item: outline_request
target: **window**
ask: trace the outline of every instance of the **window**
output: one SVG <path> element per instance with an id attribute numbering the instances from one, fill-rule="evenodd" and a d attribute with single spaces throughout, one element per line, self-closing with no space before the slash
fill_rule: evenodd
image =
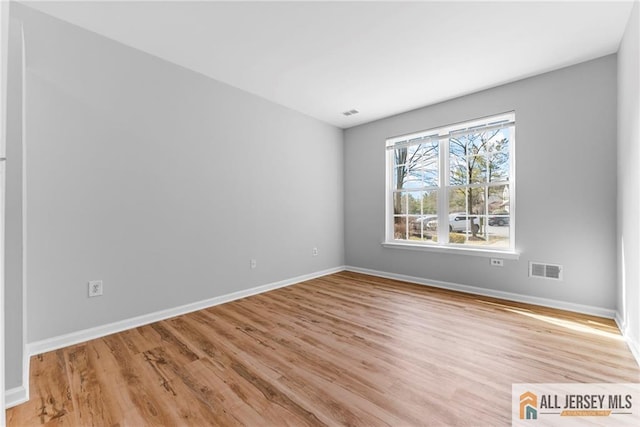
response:
<path id="1" fill-rule="evenodd" d="M 514 112 L 394 138 L 387 139 L 387 221 L 386 242 L 391 243 L 432 247 L 450 247 L 492 251 L 514 252 L 514 165 L 515 117 Z"/>

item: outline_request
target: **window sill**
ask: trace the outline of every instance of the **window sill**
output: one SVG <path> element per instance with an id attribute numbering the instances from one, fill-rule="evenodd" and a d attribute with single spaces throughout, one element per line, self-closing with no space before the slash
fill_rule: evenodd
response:
<path id="1" fill-rule="evenodd" d="M 497 258 L 513 260 L 518 260 L 520 255 L 518 252 L 506 250 L 497 250 L 469 248 L 465 247 L 439 246 L 430 246 L 418 244 L 395 242 L 383 242 L 382 246 L 386 248 L 395 249 L 413 250 L 429 252 L 444 253 L 455 255 L 465 255 Z"/>

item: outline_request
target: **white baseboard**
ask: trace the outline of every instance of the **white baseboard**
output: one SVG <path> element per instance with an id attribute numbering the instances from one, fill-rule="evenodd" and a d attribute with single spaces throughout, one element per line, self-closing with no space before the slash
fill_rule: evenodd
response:
<path id="1" fill-rule="evenodd" d="M 533 304 L 604 317 L 618 319 L 614 310 L 506 292 L 404 275 L 350 266 L 340 266 L 244 290 L 185 305 L 140 316 L 39 341 L 28 343 L 26 348 L 27 370 L 30 356 L 55 350 L 126 330 L 239 299 L 269 291 L 345 270 L 355 272 L 429 286 L 514 301 Z M 5 395 L 7 408 L 28 401 L 27 387 L 21 386 L 7 391 Z M 636 359 L 640 361 L 637 345 L 630 342 L 629 346 Z M 28 373 L 25 377 L 28 385 Z"/>
<path id="2" fill-rule="evenodd" d="M 296 277 L 212 298 L 128 319 L 51 338 L 27 344 L 27 357 L 55 350 L 137 327 L 221 304 L 309 280 L 345 270 L 343 266 L 333 268 Z"/>
<path id="3" fill-rule="evenodd" d="M 30 396 L 30 356 L 27 351 L 26 344 L 23 348 L 23 372 L 22 387 L 25 391 L 25 402 L 29 400 Z"/>
<path id="4" fill-rule="evenodd" d="M 19 386 L 5 391 L 5 404 L 6 408 L 10 408 L 16 406 L 20 404 L 28 401 L 28 392 L 24 386 Z"/>
<path id="5" fill-rule="evenodd" d="M 616 312 L 615 321 L 622 334 L 623 335 L 628 346 L 638 365 L 640 366 L 640 343 L 637 342 L 629 335 L 626 323 L 623 319 L 619 312 Z"/>
<path id="6" fill-rule="evenodd" d="M 350 266 L 346 266 L 344 270 L 355 272 L 386 278 L 404 281 L 416 284 L 457 291 L 471 294 L 492 297 L 517 302 L 532 304 L 602 317 L 613 319 L 615 316 L 615 311 L 611 309 L 573 303 L 538 297 L 530 296 L 514 293 L 483 288 L 473 286 L 441 281 L 426 279 L 417 277 L 362 268 Z"/>

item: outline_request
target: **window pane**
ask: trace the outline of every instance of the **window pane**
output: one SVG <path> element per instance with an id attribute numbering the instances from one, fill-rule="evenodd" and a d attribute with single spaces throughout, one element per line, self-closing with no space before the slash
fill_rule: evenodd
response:
<path id="1" fill-rule="evenodd" d="M 509 169 L 510 165 L 508 152 L 497 151 L 492 153 L 489 159 L 489 169 L 488 180 L 489 182 L 504 181 L 509 181 Z"/>
<path id="2" fill-rule="evenodd" d="M 439 172 L 437 167 L 431 169 L 425 170 L 422 176 L 423 182 L 424 187 L 435 187 L 439 185 Z"/>
<path id="3" fill-rule="evenodd" d="M 437 239 L 437 228 L 438 220 L 436 215 L 424 215 L 415 219 L 415 226 L 414 239 L 418 239 L 424 241 L 428 241 L 435 242 Z"/>
<path id="4" fill-rule="evenodd" d="M 404 187 L 402 188 L 409 189 L 418 189 L 423 187 L 422 179 L 422 175 L 421 171 L 411 167 L 409 164 L 407 167 Z"/>
<path id="5" fill-rule="evenodd" d="M 449 213 L 460 212 L 467 212 L 467 188 L 457 188 L 449 190 Z"/>
<path id="6" fill-rule="evenodd" d="M 414 164 L 418 163 L 422 156 L 424 152 L 424 149 L 423 144 L 416 144 L 418 145 L 414 145 L 407 147 L 407 164 Z"/>
<path id="7" fill-rule="evenodd" d="M 433 242 L 437 242 L 438 230 L 438 216 L 427 216 L 424 221 L 425 225 L 425 236 Z"/>
<path id="8" fill-rule="evenodd" d="M 426 187 L 438 185 L 439 171 L 439 164 L 438 166 L 439 158 L 439 147 L 437 142 L 432 142 L 428 144 L 422 144 L 416 152 L 414 160 L 411 167 L 420 173 L 422 185 Z"/>
<path id="9" fill-rule="evenodd" d="M 488 199 L 487 206 L 488 211 L 487 230 L 487 246 L 503 249 L 509 247 L 510 241 L 511 225 L 510 227 L 509 185 L 500 185 L 487 188 Z"/>
<path id="10" fill-rule="evenodd" d="M 484 183 L 486 182 L 487 166 L 487 161 L 485 155 L 479 156 L 471 156 L 467 158 L 467 165 L 466 169 L 469 175 L 467 178 L 467 182 L 471 184 Z"/>
<path id="11" fill-rule="evenodd" d="M 467 147 L 466 140 L 462 139 L 454 138 L 449 138 L 449 151 L 450 156 L 461 157 L 467 157 Z"/>
<path id="12" fill-rule="evenodd" d="M 420 240 L 422 236 L 422 227 L 421 216 L 408 216 L 408 234 L 409 232 L 408 239 L 411 240 Z"/>
<path id="13" fill-rule="evenodd" d="M 395 216 L 394 219 L 394 238 L 398 239 L 407 240 L 407 220 L 405 216 Z"/>
<path id="14" fill-rule="evenodd" d="M 404 214 L 408 213 L 407 212 L 407 193 L 399 192 L 395 192 L 393 195 L 394 201 L 393 199 L 394 205 L 394 215 Z"/>
<path id="15" fill-rule="evenodd" d="M 397 167 L 398 166 L 406 164 L 407 156 L 408 152 L 407 151 L 407 147 L 401 147 L 403 148 L 398 148 L 394 150 L 394 163 Z"/>
<path id="16" fill-rule="evenodd" d="M 486 137 L 486 133 L 481 133 L 477 134 L 466 135 L 465 138 L 467 142 L 467 151 L 469 155 L 474 155 L 481 154 L 485 152 L 488 144 Z"/>
<path id="17" fill-rule="evenodd" d="M 422 191 L 395 193 L 396 199 L 396 205 L 399 206 L 397 213 L 394 217 L 394 238 L 402 240 L 416 240 L 426 242 L 433 242 L 437 240 L 438 220 L 437 215 L 438 193 L 436 189 L 429 191 Z"/>
<path id="18" fill-rule="evenodd" d="M 474 246 L 492 247 L 502 249 L 509 248 L 510 242 L 509 189 L 507 185 L 489 187 L 453 189 L 449 191 L 450 201 L 449 219 L 450 237 L 450 243 Z"/>
<path id="19" fill-rule="evenodd" d="M 404 166 L 398 166 L 393 168 L 393 189 L 396 190 L 400 190 L 404 185 Z"/>
<path id="20" fill-rule="evenodd" d="M 488 188 L 488 201 L 487 205 L 488 209 L 488 213 L 491 215 L 502 214 L 509 214 L 509 185 L 501 185 L 499 186 L 493 186 Z"/>
<path id="21" fill-rule="evenodd" d="M 393 188 L 396 189 L 401 189 L 405 188 L 405 182 L 407 178 L 406 175 L 406 166 L 400 166 L 394 168 Z"/>
<path id="22" fill-rule="evenodd" d="M 485 194 L 486 188 L 482 187 L 480 188 L 472 188 L 467 191 L 467 205 L 468 207 L 467 212 L 477 215 L 486 215 L 486 205 L 485 201 L 486 199 Z"/>
<path id="23" fill-rule="evenodd" d="M 438 197 L 438 193 L 436 189 L 431 191 L 426 191 L 422 192 L 422 213 L 426 215 L 437 215 Z"/>
<path id="24" fill-rule="evenodd" d="M 509 160 L 511 128 L 504 128 L 496 131 L 494 136 L 491 140 L 489 161 L 488 170 L 489 170 L 488 177 L 489 182 L 502 181 L 509 181 Z"/>
<path id="25" fill-rule="evenodd" d="M 508 146 L 510 138 L 511 132 L 511 128 L 504 128 L 492 132 L 494 132 L 493 136 L 490 140 L 489 149 L 491 152 L 495 151 L 499 151 L 508 152 Z"/>
<path id="26" fill-rule="evenodd" d="M 395 150 L 395 157 L 393 183 L 394 189 L 415 189 L 427 187 L 433 187 L 439 185 L 439 167 L 438 146 L 437 142 L 427 143 L 403 148 Z"/>
<path id="27" fill-rule="evenodd" d="M 464 155 L 468 156 L 482 154 L 487 151 L 490 144 L 489 139 L 493 133 L 486 132 L 482 133 L 474 133 L 450 137 L 450 145 L 455 145 Z"/>
<path id="28" fill-rule="evenodd" d="M 407 192 L 408 213 L 415 215 L 422 215 L 422 192 Z"/>
<path id="29" fill-rule="evenodd" d="M 484 188 L 462 188 L 451 189 L 449 192 L 449 213 L 467 213 L 475 215 L 483 215 L 486 213 Z"/>
<path id="30" fill-rule="evenodd" d="M 428 141 L 430 142 L 396 150 L 396 161 L 406 162 L 402 165 L 397 163 L 394 172 L 394 188 L 415 188 L 432 187 L 438 185 L 439 169 L 438 145 L 437 141 Z"/>
<path id="31" fill-rule="evenodd" d="M 499 216 L 489 216 L 487 231 L 487 238 L 485 245 L 492 248 L 504 249 L 509 247 L 510 243 L 510 236 L 509 215 L 501 215 Z"/>
<path id="32" fill-rule="evenodd" d="M 460 244 L 466 244 L 472 241 L 483 241 L 481 224 L 485 210 L 484 195 L 484 188 L 459 188 L 449 190 L 449 216 L 448 221 L 450 234 L 449 239 L 449 243 Z"/>
<path id="33" fill-rule="evenodd" d="M 462 212 L 454 212 L 449 215 L 449 228 L 450 232 L 456 233 L 473 234 L 477 235 L 479 232 L 479 227 L 480 219 L 477 215 L 469 214 Z"/>
<path id="34" fill-rule="evenodd" d="M 465 154 L 465 148 L 451 141 L 449 148 L 449 179 L 451 185 L 464 185 L 468 183 L 468 169 L 467 158 Z"/>

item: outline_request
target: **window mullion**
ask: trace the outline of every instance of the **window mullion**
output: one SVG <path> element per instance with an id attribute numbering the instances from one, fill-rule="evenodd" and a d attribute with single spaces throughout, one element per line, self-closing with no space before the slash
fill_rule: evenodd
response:
<path id="1" fill-rule="evenodd" d="M 394 239 L 395 214 L 393 204 L 395 198 L 394 183 L 394 171 L 396 167 L 394 159 L 393 151 L 387 151 L 387 162 L 388 166 L 387 171 L 387 182 L 388 188 L 392 189 L 392 191 L 387 191 L 386 217 L 387 219 L 386 236 L 386 240 L 390 241 Z"/>
<path id="2" fill-rule="evenodd" d="M 449 230 L 448 211 L 449 197 L 448 193 L 449 177 L 449 140 L 441 135 L 439 147 L 439 166 L 440 164 L 439 179 L 440 183 L 438 195 L 438 244 L 449 244 Z"/>
<path id="3" fill-rule="evenodd" d="M 403 215 L 405 223 L 405 239 L 409 239 L 410 234 L 409 233 L 409 212 L 408 199 L 408 195 L 405 191 L 406 196 L 404 198 L 402 195 L 404 193 L 401 193 L 401 197 L 403 200 L 404 207 L 404 211 Z"/>
<path id="4" fill-rule="evenodd" d="M 515 248 L 515 183 L 516 179 L 515 170 L 515 149 L 516 131 L 515 126 L 512 125 L 511 130 L 511 136 L 509 150 L 509 178 L 508 182 L 509 194 L 509 209 L 508 209 L 510 221 L 510 248 Z"/>

